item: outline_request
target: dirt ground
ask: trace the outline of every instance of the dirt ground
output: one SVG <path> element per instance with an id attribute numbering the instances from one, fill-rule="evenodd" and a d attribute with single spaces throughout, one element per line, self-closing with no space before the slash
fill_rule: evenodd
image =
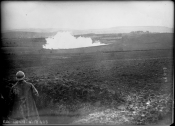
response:
<path id="1" fill-rule="evenodd" d="M 146 51 L 138 51 L 114 52 L 102 53 L 104 52 L 97 53 L 75 54 L 35 54 L 17 55 L 9 56 L 5 59 L 7 63 L 6 74 L 3 78 L 3 83 L 6 90 L 8 90 L 15 82 L 15 75 L 18 70 L 22 70 L 26 75 L 26 80 L 32 83 L 37 87 L 37 85 L 45 85 L 47 82 L 51 84 L 55 82 L 73 83 L 72 85 L 75 83 L 87 85 L 96 85 L 102 87 L 107 86 L 108 90 L 116 92 L 121 96 L 125 96 L 133 92 L 138 92 L 142 90 L 148 90 L 161 95 L 166 94 L 172 95 L 173 77 L 173 65 L 172 50 L 148 50 Z M 58 115 L 52 115 L 46 114 L 41 116 L 41 120 L 47 120 L 49 124 L 70 124 L 80 119 L 80 113 L 75 111 L 75 114 L 68 113 L 67 115 L 62 114 Z M 165 72 L 163 68 L 166 68 L 166 76 L 168 80 L 165 82 L 164 76 L 164 72 Z M 97 106 L 101 104 L 99 101 L 94 101 L 93 105 Z M 38 89 L 40 94 L 42 94 L 42 90 Z M 6 99 L 7 97 L 5 91 L 4 94 Z M 55 93 L 60 91 L 55 89 Z M 81 109 L 82 108 L 78 108 L 77 111 Z M 86 114 L 88 117 L 89 113 Z M 42 112 L 39 113 L 42 115 Z M 88 110 L 92 112 L 94 111 Z"/>

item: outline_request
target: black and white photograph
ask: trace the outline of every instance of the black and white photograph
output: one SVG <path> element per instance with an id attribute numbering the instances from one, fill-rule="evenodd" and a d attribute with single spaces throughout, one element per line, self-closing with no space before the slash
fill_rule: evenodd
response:
<path id="1" fill-rule="evenodd" d="M 1 119 L 3 125 L 53 125 L 128 125 L 170 125 L 174 123 L 174 74 L 173 53 L 174 47 L 173 43 L 174 37 L 174 2 L 168 1 L 1 1 L 1 41 L 0 45 L 1 65 L 1 89 Z"/>

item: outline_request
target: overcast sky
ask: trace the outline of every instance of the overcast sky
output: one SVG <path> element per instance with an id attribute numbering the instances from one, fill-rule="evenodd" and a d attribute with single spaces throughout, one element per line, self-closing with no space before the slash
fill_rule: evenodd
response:
<path id="1" fill-rule="evenodd" d="M 133 2 L 135 1 L 127 2 L 111 2 L 113 1 L 105 2 L 74 2 L 76 1 L 68 2 L 33 2 L 35 1 L 29 2 L 14 2 L 1 2 L 1 23 L 3 30 L 17 29 L 40 28 L 59 28 L 82 29 L 97 29 L 114 27 L 121 26 L 163 26 L 173 28 L 174 26 L 173 21 L 174 17 L 174 7 L 173 2 L 154 1 L 154 2 L 149 1 L 145 2 Z"/>

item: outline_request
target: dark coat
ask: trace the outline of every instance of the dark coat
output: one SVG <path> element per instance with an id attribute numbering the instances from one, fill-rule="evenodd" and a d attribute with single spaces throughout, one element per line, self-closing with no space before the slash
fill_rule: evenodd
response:
<path id="1" fill-rule="evenodd" d="M 40 121 L 39 116 L 36 106 L 35 101 L 37 95 L 38 97 L 38 92 L 34 86 L 32 85 L 34 84 L 29 83 L 24 80 L 20 81 L 18 81 L 12 88 L 10 93 L 14 95 L 14 99 L 12 100 L 16 100 L 14 102 L 12 111 L 10 115 L 10 118 L 15 119 L 25 119 L 32 121 L 36 120 Z"/>

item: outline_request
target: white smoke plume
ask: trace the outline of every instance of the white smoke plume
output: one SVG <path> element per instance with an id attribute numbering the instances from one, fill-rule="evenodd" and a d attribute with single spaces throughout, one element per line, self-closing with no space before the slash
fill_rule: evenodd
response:
<path id="1" fill-rule="evenodd" d="M 79 48 L 84 47 L 97 46 L 104 45 L 106 44 L 102 44 L 98 41 L 94 43 L 92 43 L 92 39 L 90 38 L 79 37 L 77 38 L 72 35 L 70 34 L 72 33 L 66 32 L 58 32 L 54 37 L 50 38 L 46 38 L 47 43 L 44 46 L 43 44 L 43 48 L 48 49 L 66 49 Z"/>

